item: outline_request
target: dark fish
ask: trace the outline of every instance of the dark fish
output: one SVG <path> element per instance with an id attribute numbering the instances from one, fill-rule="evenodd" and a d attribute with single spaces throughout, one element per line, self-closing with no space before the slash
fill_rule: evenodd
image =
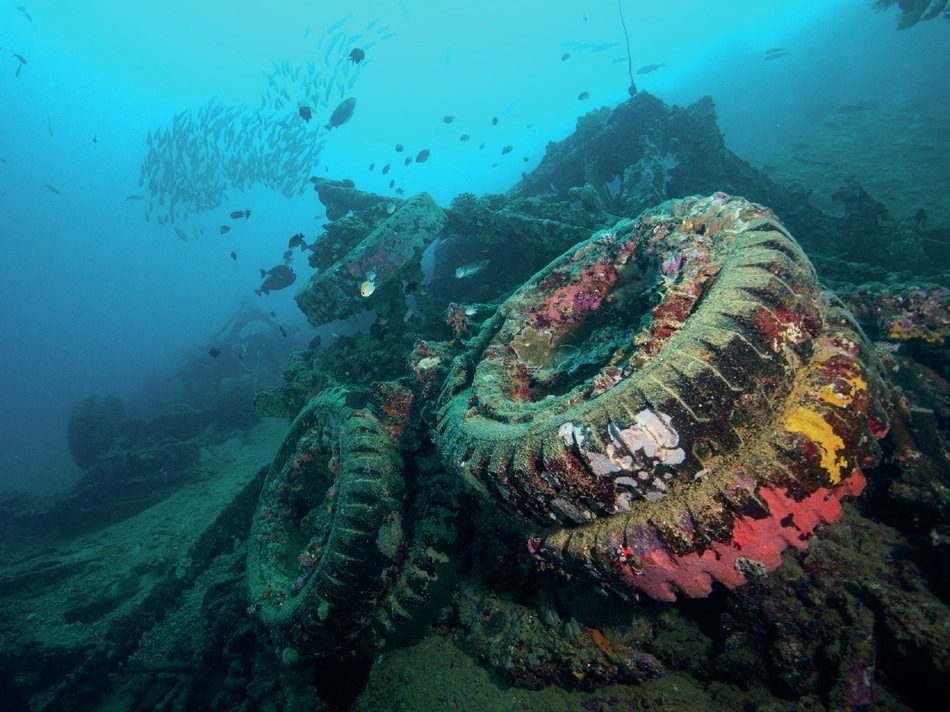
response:
<path id="1" fill-rule="evenodd" d="M 390 169 L 391 165 L 388 163 L 381 169 L 381 174 L 384 175 L 388 173 Z"/>
<path id="2" fill-rule="evenodd" d="M 95 136 L 93 136 L 92 141 L 93 143 L 97 143 L 97 137 Z"/>
<path id="3" fill-rule="evenodd" d="M 18 6 L 17 9 L 31 22 L 33 21 L 25 6 Z"/>
<path id="4" fill-rule="evenodd" d="M 401 152 L 404 150 L 404 146 L 401 144 L 396 144 L 395 147 L 395 151 L 397 152 Z"/>
<path id="5" fill-rule="evenodd" d="M 231 219 L 249 218 L 251 213 L 249 209 L 244 210 L 232 211 L 230 214 Z"/>
<path id="6" fill-rule="evenodd" d="M 55 194 L 60 194 L 61 191 L 56 187 L 50 184 L 46 183 L 45 186 L 49 191 Z"/>
<path id="7" fill-rule="evenodd" d="M 53 129 L 51 123 L 51 121 L 48 116 L 48 131 L 50 136 L 53 136 Z"/>
<path id="8" fill-rule="evenodd" d="M 270 316 L 276 318 L 277 316 L 276 312 L 272 310 L 270 313 Z"/>
<path id="9" fill-rule="evenodd" d="M 144 199 L 144 196 L 139 194 L 130 194 L 132 195 L 127 195 L 125 199 L 127 201 L 139 201 Z"/>
<path id="10" fill-rule="evenodd" d="M 418 152 L 415 159 L 416 163 L 422 163 L 426 161 L 430 155 L 430 150 L 426 148 Z"/>
<path id="11" fill-rule="evenodd" d="M 359 48 L 355 48 L 350 51 L 348 56 L 350 61 L 355 64 L 359 64 L 361 62 L 365 59 L 365 51 Z"/>
<path id="12" fill-rule="evenodd" d="M 280 331 L 284 338 L 288 338 L 288 334 L 284 327 L 280 325 L 278 325 L 278 327 Z"/>
<path id="13" fill-rule="evenodd" d="M 413 160 L 412 157 L 406 157 L 404 160 L 404 165 L 406 165 L 407 166 L 411 164 Z"/>
<path id="14" fill-rule="evenodd" d="M 651 73 L 656 71 L 661 68 L 666 67 L 665 62 L 662 63 L 646 65 L 638 69 L 636 73 L 638 75 L 642 75 Z"/>
<path id="15" fill-rule="evenodd" d="M 180 227 L 176 226 L 174 228 L 177 237 L 181 240 L 187 242 L 188 238 L 187 234 Z M 161 223 L 165 222 L 159 218 L 159 222 Z"/>
<path id="16" fill-rule="evenodd" d="M 371 172 L 373 171 L 375 167 L 375 163 L 371 163 L 369 166 L 368 170 Z"/>
<path id="17" fill-rule="evenodd" d="M 774 49 L 767 51 L 765 55 L 765 60 L 772 60 L 786 56 L 789 52 L 789 50 L 782 48 L 774 48 Z"/>
<path id="18" fill-rule="evenodd" d="M 288 249 L 283 253 L 282 258 L 285 264 L 290 264 L 293 259 L 293 249 Z"/>
<path id="19" fill-rule="evenodd" d="M 389 183 L 389 188 L 393 188 L 395 184 L 395 179 L 391 179 Z"/>
<path id="20" fill-rule="evenodd" d="M 288 265 L 278 265 L 268 270 L 260 269 L 261 278 L 263 279 L 263 283 L 259 289 L 254 290 L 259 296 L 263 294 L 268 294 L 272 291 L 283 289 L 293 284 L 296 278 L 294 271 Z"/>
<path id="21" fill-rule="evenodd" d="M 782 47 L 775 47 L 768 49 L 765 53 L 766 55 L 777 54 L 783 54 L 788 53 L 789 49 Z"/>
<path id="22" fill-rule="evenodd" d="M 459 137 L 461 142 L 466 142 L 470 140 L 470 136 L 467 134 L 463 134 Z"/>
<path id="23" fill-rule="evenodd" d="M 395 192 L 400 195 L 404 194 L 405 190 L 401 187 L 399 187 L 395 189 Z"/>
<path id="24" fill-rule="evenodd" d="M 525 156 L 522 158 L 523 162 L 528 162 L 530 160 L 528 156 Z"/>
<path id="25" fill-rule="evenodd" d="M 491 123 L 493 126 L 497 126 L 499 120 L 497 116 L 496 117 L 492 117 L 491 122 Z"/>
<path id="26" fill-rule="evenodd" d="M 219 232 L 222 236 L 223 235 L 229 232 L 231 228 L 227 225 L 221 225 L 219 228 Z"/>
<path id="27" fill-rule="evenodd" d="M 236 261 L 238 257 L 237 253 L 235 251 L 231 251 L 229 254 L 230 258 L 234 261 Z"/>
<path id="28" fill-rule="evenodd" d="M 312 112 L 309 106 L 300 106 L 298 110 L 299 115 L 304 121 L 309 122 L 312 117 Z M 332 116 L 331 119 L 332 122 Z"/>
<path id="29" fill-rule="evenodd" d="M 345 100 L 333 110 L 326 128 L 331 129 L 339 126 L 347 122 L 352 117 L 356 103 L 356 99 L 352 97 Z"/>
<path id="30" fill-rule="evenodd" d="M 569 53 L 565 53 L 561 55 L 561 61 L 566 61 L 568 58 L 569 60 L 570 55 Z"/>
<path id="31" fill-rule="evenodd" d="M 502 148 L 501 154 L 502 153 L 503 155 L 509 153 L 513 150 L 513 146 L 511 145 L 507 145 Z"/>
<path id="32" fill-rule="evenodd" d="M 446 124 L 450 124 L 455 120 L 455 116 L 449 115 L 445 115 L 443 118 L 443 122 Z"/>
<path id="33" fill-rule="evenodd" d="M 590 96 L 589 92 L 585 91 L 579 94 L 577 98 L 579 99 L 577 100 L 587 100 Z"/>
<path id="34" fill-rule="evenodd" d="M 303 233 L 296 233 L 289 239 L 288 244 L 288 248 L 299 247 L 301 251 L 305 250 L 308 246 L 305 241 L 305 237 Z"/>
<path id="35" fill-rule="evenodd" d="M 221 350 L 217 347 L 213 347 L 209 349 L 208 353 L 212 358 L 216 358 L 221 355 Z"/>
<path id="36" fill-rule="evenodd" d="M 479 145 L 479 150 L 480 150 L 484 149 L 486 144 L 484 142 Z"/>
<path id="37" fill-rule="evenodd" d="M 21 55 L 17 53 L 13 52 L 11 52 L 12 56 L 18 60 L 21 65 L 29 64 L 28 63 L 28 61 Z"/>

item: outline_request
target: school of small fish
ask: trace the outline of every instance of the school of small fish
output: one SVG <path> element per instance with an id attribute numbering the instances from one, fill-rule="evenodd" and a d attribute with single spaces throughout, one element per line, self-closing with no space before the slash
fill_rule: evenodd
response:
<path id="1" fill-rule="evenodd" d="M 146 221 L 171 225 L 220 206 L 232 190 L 246 190 L 259 183 L 287 197 L 301 194 L 310 187 L 309 179 L 315 170 L 329 130 L 341 126 L 353 117 L 356 101 L 351 94 L 370 47 L 393 35 L 375 20 L 363 32 L 348 34 L 343 28 L 348 17 L 328 27 L 315 46 L 316 59 L 296 66 L 285 60 L 265 75 L 266 88 L 256 108 L 229 105 L 213 98 L 195 111 L 177 113 L 168 126 L 147 132 L 146 151 L 140 167 L 139 186 L 148 189 L 149 199 L 145 209 Z"/>

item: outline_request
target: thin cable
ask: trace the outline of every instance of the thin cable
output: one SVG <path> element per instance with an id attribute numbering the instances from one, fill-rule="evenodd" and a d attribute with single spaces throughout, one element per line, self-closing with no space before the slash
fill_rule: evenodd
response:
<path id="1" fill-rule="evenodd" d="M 627 55 L 628 70 L 628 74 L 630 82 L 628 89 L 628 93 L 633 96 L 638 92 L 633 78 L 632 67 L 632 57 L 630 48 L 630 44 L 628 32 L 623 13 L 621 0 L 617 0 L 618 11 L 625 38 Z"/>

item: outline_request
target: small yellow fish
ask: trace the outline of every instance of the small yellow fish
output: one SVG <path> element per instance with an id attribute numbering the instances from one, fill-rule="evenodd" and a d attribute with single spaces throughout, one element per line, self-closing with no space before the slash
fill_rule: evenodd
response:
<path id="1" fill-rule="evenodd" d="M 376 271 L 371 271 L 366 274 L 366 280 L 363 281 L 360 286 L 360 295 L 365 298 L 371 296 L 376 290 Z"/>

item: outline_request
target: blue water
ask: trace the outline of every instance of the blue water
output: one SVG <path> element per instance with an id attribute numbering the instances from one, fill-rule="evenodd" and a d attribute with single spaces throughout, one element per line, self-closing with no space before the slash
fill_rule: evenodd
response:
<path id="1" fill-rule="evenodd" d="M 89 0 L 69 3 L 28 1 L 25 14 L 11 1 L 0 7 L 0 238 L 3 258 L 0 302 L 0 490 L 51 487 L 76 474 L 66 449 L 65 424 L 73 402 L 88 395 L 114 392 L 129 400 L 175 373 L 185 359 L 206 352 L 216 332 L 260 283 L 258 270 L 278 264 L 293 233 L 317 236 L 326 217 L 312 190 L 289 198 L 262 185 L 231 191 L 219 206 L 177 222 L 191 239 L 179 240 L 172 226 L 144 220 L 147 203 L 125 197 L 150 192 L 137 184 L 148 133 L 169 128 L 176 113 L 194 113 L 212 99 L 253 115 L 275 65 L 315 63 L 316 73 L 332 79 L 326 49 L 339 34 L 338 46 L 367 46 L 365 62 L 350 69 L 357 106 L 352 120 L 328 134 L 317 165 L 300 169 L 302 182 L 310 175 L 355 179 L 360 188 L 387 194 L 390 177 L 410 195 L 426 189 L 444 206 L 459 192 L 504 191 L 541 159 L 546 142 L 568 136 L 581 114 L 627 98 L 626 49 L 615 2 L 519 0 L 368 2 L 122 2 Z M 637 85 L 670 103 L 685 104 L 712 93 L 728 147 L 757 165 L 798 136 L 826 105 L 868 100 L 898 106 L 911 100 L 949 106 L 950 30 L 942 17 L 897 33 L 894 13 L 873 13 L 864 0 L 623 2 L 634 68 L 665 62 L 663 69 L 636 77 Z M 296 309 L 291 288 L 261 299 L 294 334 L 289 346 L 305 344 L 313 332 Z M 427 147 L 432 153 L 426 164 L 404 167 L 399 159 Z M 777 46 L 790 48 L 787 57 L 763 62 L 763 52 Z M 227 213 L 247 207 L 254 212 L 248 221 L 230 221 Z M 311 271 L 302 257 L 295 257 L 299 285 Z M 314 108 L 314 122 L 326 122 L 330 110 Z M 395 167 L 385 179 L 378 171 L 389 160 Z M 395 143 L 405 144 L 408 154 L 394 154 Z M 217 233 L 224 222 L 233 228 L 226 236 Z"/>

